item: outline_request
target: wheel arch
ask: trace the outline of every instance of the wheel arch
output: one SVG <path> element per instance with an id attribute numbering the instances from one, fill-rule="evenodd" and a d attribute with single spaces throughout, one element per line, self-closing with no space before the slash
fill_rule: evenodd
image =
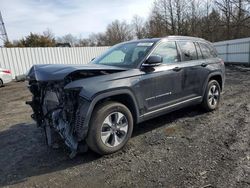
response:
<path id="1" fill-rule="evenodd" d="M 137 116 L 138 116 L 137 112 L 136 105 L 133 99 L 130 95 L 126 93 L 122 93 L 122 94 L 111 95 L 111 96 L 104 98 L 101 99 L 96 103 L 94 108 L 98 105 L 106 101 L 110 101 L 119 102 L 127 107 L 130 111 L 133 117 L 134 122 L 136 123 L 137 121 Z"/>
<path id="2" fill-rule="evenodd" d="M 204 96 L 206 90 L 207 84 L 208 86 L 209 81 L 214 80 L 215 80 L 219 83 L 221 91 L 223 90 L 224 85 L 223 76 L 221 72 L 214 72 L 210 74 L 207 79 L 204 85 L 203 90 L 203 95 L 201 96 Z"/>
<path id="3" fill-rule="evenodd" d="M 123 89 L 119 90 L 115 90 L 98 94 L 97 95 L 93 97 L 93 99 L 90 103 L 85 119 L 84 123 L 87 128 L 88 126 L 93 112 L 96 107 L 103 102 L 108 101 L 112 101 L 119 102 L 123 104 L 130 110 L 133 117 L 134 123 L 140 122 L 139 121 L 139 112 L 138 103 L 135 97 L 132 92 L 128 89 Z"/>
<path id="4" fill-rule="evenodd" d="M 223 85 L 222 76 L 218 74 L 214 74 L 216 75 L 211 75 L 209 78 L 208 82 L 212 80 L 215 80 L 219 83 L 221 91 L 223 89 Z"/>

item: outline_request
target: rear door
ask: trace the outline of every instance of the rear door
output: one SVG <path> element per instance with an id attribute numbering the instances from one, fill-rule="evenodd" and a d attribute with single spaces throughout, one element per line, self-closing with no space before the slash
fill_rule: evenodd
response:
<path id="1" fill-rule="evenodd" d="M 221 60 L 221 59 L 217 57 L 217 53 L 213 47 L 212 48 L 211 44 L 203 42 L 197 42 L 196 45 L 197 45 L 197 49 L 200 49 L 202 55 L 201 60 L 202 62 L 203 72 L 206 72 L 206 76 L 208 76 L 209 73 L 215 69 L 214 64 L 220 64 Z M 206 84 L 206 80 L 204 80 L 203 84 L 204 88 L 207 83 Z"/>
<path id="2" fill-rule="evenodd" d="M 207 77 L 209 72 L 208 71 L 205 67 L 207 66 L 207 62 L 206 61 L 202 56 L 200 50 L 196 44 L 194 42 L 190 41 L 178 41 L 177 43 L 179 48 L 181 52 L 181 58 L 182 62 L 181 63 L 183 70 L 183 81 L 182 85 L 183 87 L 183 91 L 182 95 L 183 99 L 187 99 L 196 97 L 202 95 L 203 84 Z"/>

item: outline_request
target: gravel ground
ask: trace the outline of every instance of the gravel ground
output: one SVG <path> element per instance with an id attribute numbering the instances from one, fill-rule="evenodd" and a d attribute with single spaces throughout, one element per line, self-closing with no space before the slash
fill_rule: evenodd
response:
<path id="1" fill-rule="evenodd" d="M 133 136 L 123 150 L 108 156 L 101 157 L 90 151 L 84 154 L 78 154 L 73 160 L 69 159 L 64 147 L 57 149 L 51 149 L 46 146 L 43 131 L 35 125 L 30 118 L 31 110 L 24 102 L 29 99 L 30 95 L 24 83 L 12 83 L 0 89 L 0 186 L 17 187 L 201 187 L 250 187 L 250 71 L 241 68 L 227 67 L 227 77 L 223 97 L 220 108 L 216 112 L 205 113 L 197 106 L 184 109 L 143 123 L 136 126 Z"/>

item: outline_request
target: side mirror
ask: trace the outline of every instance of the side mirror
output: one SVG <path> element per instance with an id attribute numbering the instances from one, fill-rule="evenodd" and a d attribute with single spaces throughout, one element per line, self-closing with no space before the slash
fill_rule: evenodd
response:
<path id="1" fill-rule="evenodd" d="M 151 67 L 158 66 L 163 62 L 163 58 L 160 56 L 149 56 L 146 61 L 142 64 L 142 66 L 147 67 Z"/>

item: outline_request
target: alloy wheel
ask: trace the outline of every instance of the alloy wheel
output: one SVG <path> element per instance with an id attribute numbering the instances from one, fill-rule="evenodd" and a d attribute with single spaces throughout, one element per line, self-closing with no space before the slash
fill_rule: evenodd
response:
<path id="1" fill-rule="evenodd" d="M 119 112 L 113 112 L 107 116 L 103 122 L 101 130 L 101 139 L 104 144 L 109 147 L 115 147 L 122 143 L 125 139 L 127 135 L 128 131 L 128 121 L 126 117 L 123 113 Z"/>
<path id="2" fill-rule="evenodd" d="M 210 88 L 208 94 L 208 100 L 209 106 L 210 104 L 213 108 L 214 107 L 218 104 L 220 93 L 219 94 L 219 89 L 217 85 L 213 84 Z"/>

